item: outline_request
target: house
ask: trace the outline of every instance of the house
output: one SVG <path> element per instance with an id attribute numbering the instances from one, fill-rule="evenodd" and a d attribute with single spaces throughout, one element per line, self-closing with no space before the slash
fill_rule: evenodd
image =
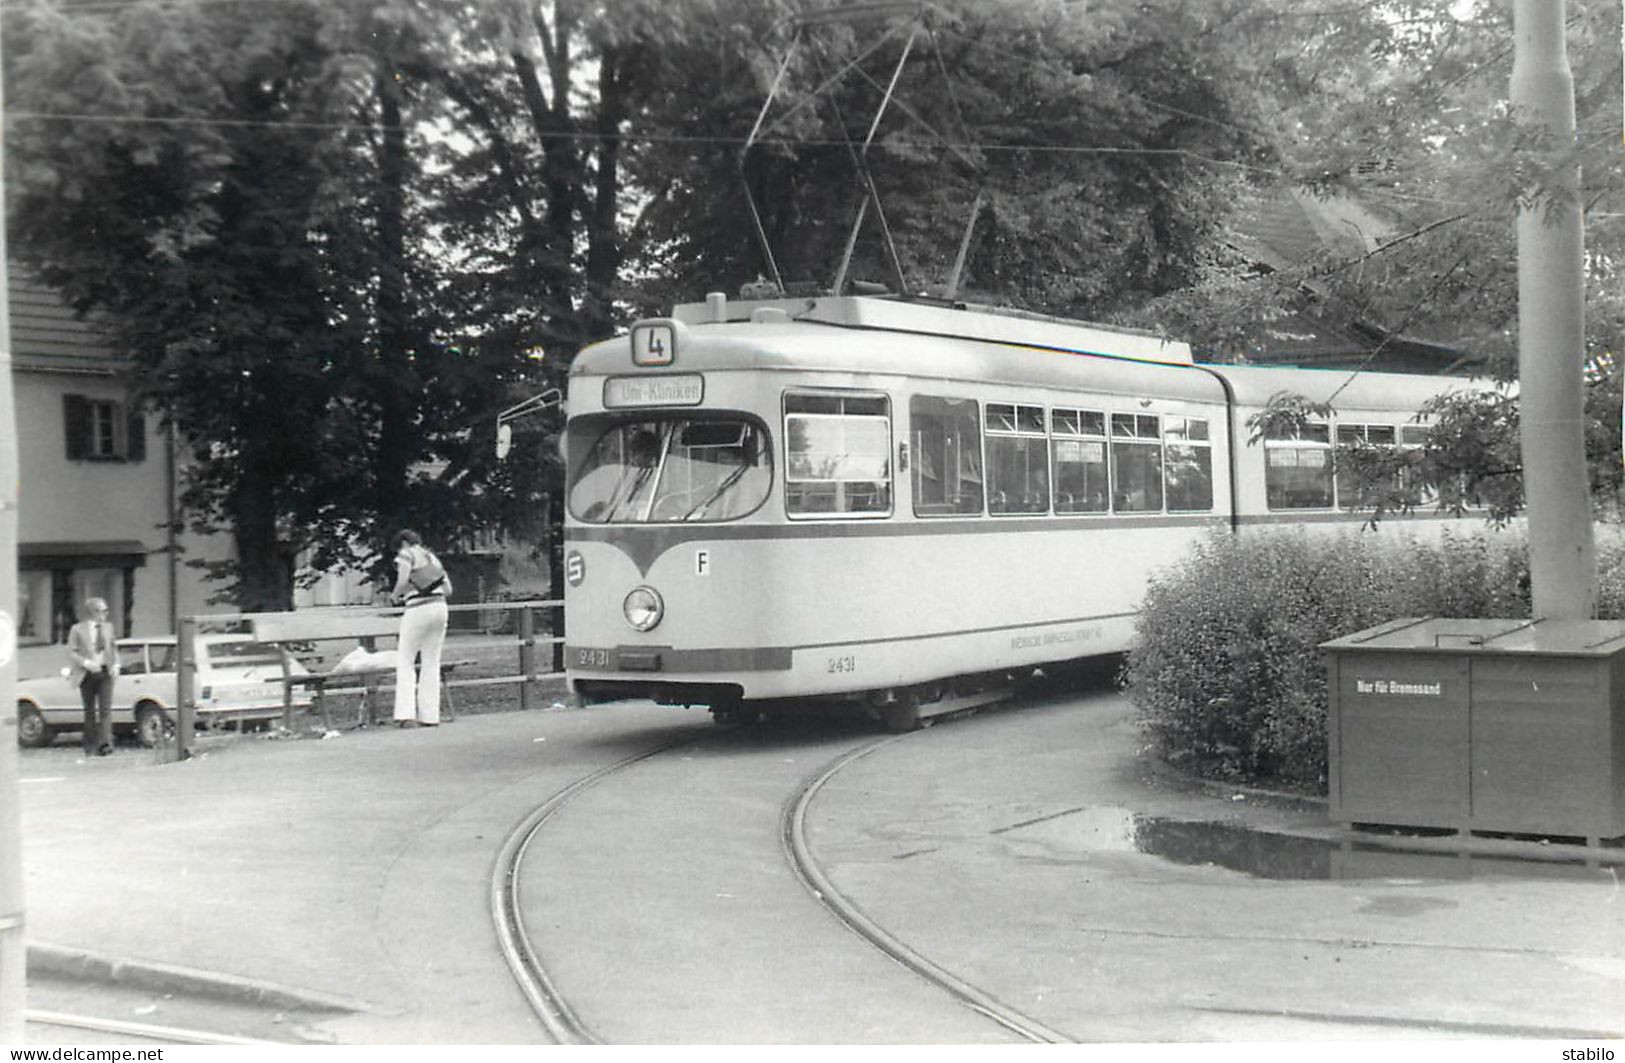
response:
<path id="1" fill-rule="evenodd" d="M 104 330 L 74 314 L 53 291 L 25 277 L 12 276 L 8 285 L 19 476 L 18 570 L 19 665 L 23 676 L 48 673 L 64 664 L 60 645 L 83 600 L 94 595 L 108 600 L 111 619 L 120 635 L 170 633 L 180 616 L 217 610 L 206 602 L 212 589 L 185 559 L 229 557 L 231 544 L 224 536 L 202 537 L 176 529 L 179 459 L 172 437 L 133 402 L 123 357 Z"/>
<path id="2" fill-rule="evenodd" d="M 1348 194 L 1318 196 L 1302 189 L 1278 186 L 1262 189 L 1239 205 L 1231 226 L 1230 248 L 1259 273 L 1288 272 L 1325 254 L 1354 262 L 1393 237 L 1393 222 L 1378 209 Z M 1362 317 L 1353 318 L 1320 312 L 1323 294 L 1310 283 L 1311 309 L 1260 325 L 1245 356 L 1254 364 L 1288 364 L 1306 367 L 1365 369 L 1377 371 L 1453 374 L 1481 366 L 1481 357 L 1414 328 L 1394 332 L 1384 323 Z"/>

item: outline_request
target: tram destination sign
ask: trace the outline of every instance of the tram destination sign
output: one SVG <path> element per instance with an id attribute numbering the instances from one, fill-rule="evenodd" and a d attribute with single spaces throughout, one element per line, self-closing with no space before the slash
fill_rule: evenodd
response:
<path id="1" fill-rule="evenodd" d="M 702 403 L 704 391 L 704 378 L 696 374 L 685 375 L 609 377 L 604 384 L 603 403 L 606 408 L 669 406 L 693 406 Z"/>

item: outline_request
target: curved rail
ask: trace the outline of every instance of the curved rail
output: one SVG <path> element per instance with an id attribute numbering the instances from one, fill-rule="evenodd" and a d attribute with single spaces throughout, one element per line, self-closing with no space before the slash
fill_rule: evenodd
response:
<path id="1" fill-rule="evenodd" d="M 36 1009 L 28 1009 L 25 1013 L 25 1021 L 31 1024 L 53 1027 L 86 1030 L 144 1039 L 160 1043 L 206 1045 L 280 1045 L 284 1043 L 202 1031 Z"/>
<path id="2" fill-rule="evenodd" d="M 805 813 L 816 793 L 842 769 L 907 734 L 899 734 L 881 738 L 844 753 L 804 783 L 785 805 L 781 821 L 781 836 L 786 854 L 797 875 L 820 903 L 855 934 L 925 980 L 937 986 L 962 1003 L 1027 1040 L 1039 1043 L 1071 1043 L 1075 1040 L 1024 1015 L 922 956 L 874 922 L 853 902 L 840 892 L 818 866 L 805 837 Z"/>
<path id="3" fill-rule="evenodd" d="M 642 761 L 695 740 L 683 738 L 650 749 L 589 773 L 552 796 L 523 819 L 506 839 L 496 859 L 492 877 L 491 906 L 500 948 L 518 985 L 550 1036 L 561 1045 L 602 1044 L 561 995 L 531 944 L 522 919 L 517 872 L 527 847 L 543 823 L 573 798 L 608 777 Z"/>

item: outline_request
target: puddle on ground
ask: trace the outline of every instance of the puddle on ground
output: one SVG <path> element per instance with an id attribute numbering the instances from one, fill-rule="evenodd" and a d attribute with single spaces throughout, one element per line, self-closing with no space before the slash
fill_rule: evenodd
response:
<path id="1" fill-rule="evenodd" d="M 1508 878 L 1589 882 L 1614 882 L 1618 869 L 1599 865 L 1599 856 L 1618 860 L 1618 848 L 1598 850 L 1575 844 L 1542 844 L 1539 856 L 1492 853 L 1438 852 L 1406 847 L 1407 834 L 1391 832 L 1337 840 L 1271 833 L 1232 823 L 1186 821 L 1147 815 L 1114 806 L 1090 806 L 1006 827 L 998 831 L 1084 852 L 1138 852 L 1189 866 L 1218 866 L 1260 878 L 1278 880 L 1460 880 L 1478 878 Z M 1410 835 L 1417 843 L 1451 837 L 1448 831 Z"/>

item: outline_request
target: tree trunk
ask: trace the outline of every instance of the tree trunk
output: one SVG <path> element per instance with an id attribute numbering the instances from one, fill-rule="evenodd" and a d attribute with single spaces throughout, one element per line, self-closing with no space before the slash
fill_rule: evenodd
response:
<path id="1" fill-rule="evenodd" d="M 620 246 L 617 225 L 619 181 L 619 134 L 626 112 L 626 70 L 631 56 L 621 50 L 607 50 L 600 61 L 599 81 L 600 97 L 595 127 L 598 138 L 594 196 L 588 227 L 587 285 L 583 307 L 584 339 L 607 337 L 613 330 L 612 306 L 620 262 Z"/>
<path id="2" fill-rule="evenodd" d="M 553 337 L 579 343 L 579 329 L 574 323 L 575 261 L 580 157 L 572 135 L 574 131 L 570 100 L 574 63 L 572 41 L 577 25 L 572 3 L 557 2 L 551 28 L 540 18 L 536 19 L 551 95 L 543 92 L 540 73 L 526 55 L 516 52 L 511 58 L 542 154 L 541 183 L 546 200 L 544 215 L 545 245 L 529 249 L 540 278 L 541 295 Z"/>
<path id="3" fill-rule="evenodd" d="M 407 475 L 413 448 L 419 389 L 413 382 L 411 313 L 405 275 L 405 190 L 407 151 L 399 87 L 395 79 L 393 64 L 387 57 L 381 60 L 377 86 L 380 113 L 379 172 L 376 201 L 377 351 L 378 372 L 373 389 L 381 421 L 373 468 L 376 512 L 384 536 L 405 524 L 409 513 L 406 497 Z"/>
<path id="4" fill-rule="evenodd" d="M 232 532 L 237 562 L 235 596 L 237 609 L 247 612 L 280 611 L 292 608 L 292 573 L 278 530 L 276 484 L 279 478 L 275 472 L 267 473 L 262 462 L 251 455 L 245 455 L 245 468 L 234 498 Z"/>

